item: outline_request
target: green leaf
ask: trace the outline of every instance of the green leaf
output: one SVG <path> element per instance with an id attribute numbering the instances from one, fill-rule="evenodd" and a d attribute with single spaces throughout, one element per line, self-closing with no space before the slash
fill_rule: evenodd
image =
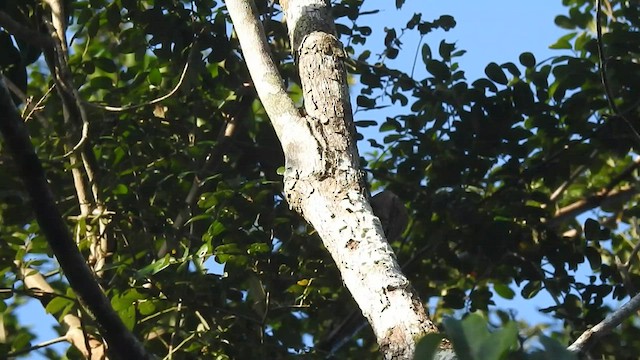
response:
<path id="1" fill-rule="evenodd" d="M 565 346 L 561 344 L 556 340 L 546 336 L 540 334 L 539 339 L 540 343 L 543 345 L 545 350 L 542 357 L 536 357 L 535 360 L 576 360 L 578 359 L 577 355 L 567 350 Z"/>
<path id="2" fill-rule="evenodd" d="M 585 236 L 586 240 L 599 240 L 600 235 L 601 231 L 600 225 L 598 221 L 590 218 L 589 218 L 585 220 L 584 228 Z"/>
<path id="3" fill-rule="evenodd" d="M 435 21 L 434 22 L 435 25 L 441 28 L 446 31 L 448 31 L 456 26 L 456 22 L 453 16 L 449 15 L 442 15 Z"/>
<path id="4" fill-rule="evenodd" d="M 439 53 L 441 57 L 442 57 L 444 61 L 449 61 L 451 58 L 451 54 L 452 52 L 455 48 L 455 44 L 449 43 L 445 42 L 447 41 L 442 40 L 440 43 L 439 48 Z"/>
<path id="5" fill-rule="evenodd" d="M 488 77 L 490 79 L 495 82 L 499 84 L 506 85 L 508 84 L 508 80 L 502 69 L 497 63 L 491 62 L 485 69 L 485 73 Z"/>
<path id="6" fill-rule="evenodd" d="M 111 191 L 116 195 L 124 195 L 128 194 L 129 190 L 127 186 L 123 184 L 119 184 Z"/>
<path id="7" fill-rule="evenodd" d="M 448 317 L 443 320 L 443 324 L 449 339 L 451 341 L 456 354 L 460 360 L 473 360 L 471 346 L 464 332 L 462 321 L 449 317 Z M 477 336 L 482 336 L 486 329 L 481 329 Z M 472 314 L 468 316 L 477 316 Z"/>
<path id="8" fill-rule="evenodd" d="M 395 119 L 391 118 L 387 118 L 385 122 L 381 125 L 379 131 L 382 132 L 394 131 L 398 131 L 402 128 L 400 123 Z"/>
<path id="9" fill-rule="evenodd" d="M 12 339 L 11 346 L 15 349 L 22 349 L 27 347 L 30 342 L 31 338 L 31 334 L 27 332 L 22 332 L 18 334 Z"/>
<path id="10" fill-rule="evenodd" d="M 535 57 L 532 53 L 528 52 L 524 52 L 519 56 L 519 60 L 522 65 L 526 67 L 531 68 L 535 67 L 536 63 L 536 61 Z"/>
<path id="11" fill-rule="evenodd" d="M 157 86 L 160 86 L 162 82 L 162 75 L 158 68 L 152 68 L 149 72 L 148 81 L 149 79 L 150 84 Z"/>
<path id="12" fill-rule="evenodd" d="M 92 60 L 94 65 L 98 68 L 108 73 L 116 73 L 118 70 L 118 68 L 113 60 L 109 58 L 103 57 L 97 57 Z"/>
<path id="13" fill-rule="evenodd" d="M 374 120 L 358 120 L 360 121 L 355 121 L 355 125 L 358 127 L 365 127 L 376 126 L 377 124 L 378 123 Z"/>
<path id="14" fill-rule="evenodd" d="M 153 302 L 148 300 L 144 300 L 138 303 L 138 310 L 140 314 L 144 316 L 149 315 L 155 312 L 157 308 Z"/>
<path id="15" fill-rule="evenodd" d="M 585 257 L 588 259 L 591 269 L 595 271 L 599 270 L 602 264 L 602 257 L 600 253 L 595 247 L 589 246 L 585 248 Z"/>
<path id="16" fill-rule="evenodd" d="M 473 360 L 477 359 L 488 360 L 499 360 L 505 358 L 511 350 L 517 348 L 518 344 L 518 331 L 517 324 L 513 322 L 508 323 L 501 329 L 493 333 L 489 333 L 487 320 L 480 315 L 474 313 L 470 314 L 462 321 L 451 318 L 446 318 L 443 323 L 449 338 L 452 342 L 454 349 L 460 360 Z"/>
<path id="17" fill-rule="evenodd" d="M 407 23 L 406 27 L 409 29 L 414 29 L 416 25 L 418 25 L 421 21 L 422 14 L 420 13 L 414 13 L 414 14 L 412 17 Z"/>
<path id="18" fill-rule="evenodd" d="M 52 314 L 57 314 L 61 312 L 66 308 L 70 306 L 73 306 L 74 302 L 69 299 L 65 297 L 60 296 L 56 296 L 48 303 L 45 309 L 47 313 Z"/>
<path id="19" fill-rule="evenodd" d="M 371 53 L 371 51 L 369 50 L 365 50 L 358 56 L 358 60 L 361 61 L 365 61 L 370 57 Z"/>
<path id="20" fill-rule="evenodd" d="M 452 288 L 447 289 L 446 293 L 443 297 L 443 300 L 448 307 L 455 309 L 459 309 L 464 308 L 466 295 L 461 289 L 457 288 Z"/>
<path id="21" fill-rule="evenodd" d="M 519 77 L 521 74 L 520 70 L 518 68 L 515 64 L 511 62 L 507 62 L 500 66 L 506 70 L 515 77 Z"/>
<path id="22" fill-rule="evenodd" d="M 173 261 L 171 259 L 169 253 L 163 258 L 155 261 L 141 269 L 136 272 L 137 278 L 145 278 L 151 275 L 157 274 L 171 265 Z"/>
<path id="23" fill-rule="evenodd" d="M 428 44 L 423 44 L 421 50 L 422 59 L 424 64 L 427 64 L 429 60 L 431 60 L 432 55 L 430 47 L 429 48 Z"/>
<path id="24" fill-rule="evenodd" d="M 529 299 L 535 296 L 541 289 L 541 283 L 538 281 L 529 281 L 523 288 L 521 292 L 522 297 L 526 299 Z"/>
<path id="25" fill-rule="evenodd" d="M 111 3 L 107 8 L 106 13 L 107 21 L 110 27 L 115 30 L 118 29 L 121 21 L 120 9 L 116 3 Z"/>
<path id="26" fill-rule="evenodd" d="M 529 84 L 521 81 L 517 81 L 513 86 L 513 95 L 514 105 L 523 112 L 530 109 L 534 104 L 534 96 Z"/>
<path id="27" fill-rule="evenodd" d="M 89 38 L 94 38 L 96 35 L 100 27 L 100 18 L 99 16 L 95 16 L 90 19 L 90 20 L 87 26 L 87 34 Z"/>
<path id="28" fill-rule="evenodd" d="M 230 243 L 232 244 L 225 244 L 217 246 L 215 250 L 216 255 L 219 254 L 242 254 L 243 252 L 239 247 L 239 245 L 235 243 Z"/>
<path id="29" fill-rule="evenodd" d="M 570 40 L 574 38 L 574 37 L 578 34 L 574 32 L 563 36 L 557 40 L 557 42 L 553 44 L 548 48 L 553 49 L 572 49 L 572 44 L 571 46 Z"/>
<path id="30" fill-rule="evenodd" d="M 136 312 L 135 308 L 132 303 L 129 306 L 118 310 L 118 314 L 127 328 L 127 329 L 132 330 L 135 324 L 136 320 Z"/>
<path id="31" fill-rule="evenodd" d="M 474 351 L 476 359 L 496 360 L 504 359 L 510 351 L 517 348 L 518 344 L 518 330 L 516 322 L 509 322 L 500 329 L 491 334 L 487 339 L 485 339 L 476 351 Z"/>
<path id="32" fill-rule="evenodd" d="M 420 339 L 416 346 L 414 357 L 415 360 L 422 360 L 433 359 L 434 355 L 438 350 L 440 344 L 443 338 L 443 335 L 438 333 L 432 333 L 424 336 Z"/>
<path id="33" fill-rule="evenodd" d="M 564 15 L 557 15 L 554 21 L 556 25 L 562 28 L 567 29 L 573 29 L 577 26 L 571 21 L 571 19 Z"/>
<path id="34" fill-rule="evenodd" d="M 370 99 L 365 96 L 361 95 L 359 95 L 356 100 L 356 104 L 361 107 L 368 109 L 372 109 L 375 108 L 376 103 L 376 99 Z"/>
<path id="35" fill-rule="evenodd" d="M 114 88 L 113 80 L 110 77 L 106 76 L 97 76 L 99 77 L 95 77 L 90 80 L 90 85 L 95 88 L 98 89 L 110 90 Z"/>
<path id="36" fill-rule="evenodd" d="M 444 81 L 450 78 L 450 70 L 448 66 L 443 62 L 436 60 L 426 60 L 426 67 L 427 71 L 433 75 L 439 81 Z"/>
<path id="37" fill-rule="evenodd" d="M 398 134 L 391 134 L 393 135 L 388 135 L 384 137 L 383 142 L 386 144 L 392 143 L 402 138 L 402 135 Z"/>
<path id="38" fill-rule="evenodd" d="M 226 227 L 222 223 L 218 221 L 214 221 L 209 227 L 207 231 L 208 234 L 213 238 L 223 233 L 226 229 Z"/>
<path id="39" fill-rule="evenodd" d="M 582 51 L 586 50 L 586 46 L 592 39 L 588 32 L 583 32 L 578 35 L 578 36 L 575 41 L 574 45 L 574 49 L 577 51 Z"/>
<path id="40" fill-rule="evenodd" d="M 515 296 L 515 292 L 508 286 L 504 284 L 500 283 L 494 283 L 493 288 L 497 294 L 506 299 L 513 299 Z"/>
<path id="41" fill-rule="evenodd" d="M 481 78 L 473 82 L 473 84 L 472 84 L 475 88 L 488 89 L 492 92 L 497 92 L 498 90 L 494 83 L 490 81 L 491 80 L 485 78 Z"/>
<path id="42" fill-rule="evenodd" d="M 392 59 L 396 59 L 399 54 L 399 49 L 394 47 L 390 47 L 385 50 L 385 54 L 387 58 Z"/>
<path id="43" fill-rule="evenodd" d="M 249 246 L 248 251 L 249 254 L 261 254 L 270 252 L 271 249 L 269 245 L 265 243 L 254 243 Z"/>

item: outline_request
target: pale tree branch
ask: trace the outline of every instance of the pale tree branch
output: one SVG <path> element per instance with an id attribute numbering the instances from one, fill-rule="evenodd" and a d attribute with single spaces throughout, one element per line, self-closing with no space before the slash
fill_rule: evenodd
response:
<path id="1" fill-rule="evenodd" d="M 553 217 L 548 221 L 548 225 L 554 227 L 583 213 L 608 203 L 613 203 L 624 202 L 629 200 L 638 193 L 638 188 L 630 186 L 621 189 L 608 191 L 604 189 L 596 194 L 572 203 L 557 210 Z"/>
<path id="2" fill-rule="evenodd" d="M 550 226 L 555 227 L 566 221 L 575 217 L 584 212 L 609 203 L 621 202 L 626 201 L 633 197 L 639 191 L 633 186 L 627 186 L 617 190 L 614 189 L 624 180 L 630 178 L 634 171 L 640 167 L 640 157 L 638 157 L 620 173 L 611 179 L 608 184 L 594 195 L 576 201 L 557 210 L 553 217 L 548 223 Z"/>
<path id="3" fill-rule="evenodd" d="M 640 308 L 640 294 L 634 296 L 631 300 L 612 313 L 605 319 L 593 327 L 587 330 L 572 344 L 568 348 L 568 350 L 577 353 L 584 352 L 598 339 L 610 332 L 624 321 L 634 315 Z"/>
<path id="4" fill-rule="evenodd" d="M 286 154 L 298 153 L 297 157 L 286 157 L 288 169 L 294 167 L 307 174 L 312 172 L 315 167 L 319 166 L 320 159 L 312 147 L 307 145 L 315 143 L 315 139 L 308 128 L 306 121 L 287 94 L 284 83 L 272 58 L 267 44 L 262 26 L 257 20 L 253 2 L 241 0 L 225 1 L 233 21 L 235 33 L 237 33 L 247 67 L 250 73 L 259 97 Z"/>
<path id="5" fill-rule="evenodd" d="M 594 196 L 579 200 L 558 210 L 551 221 L 556 224 L 566 220 L 572 216 L 577 216 L 582 211 L 587 211 L 598 206 L 610 196 L 611 194 L 615 199 L 617 192 L 612 193 L 615 187 L 619 185 L 624 180 L 630 177 L 634 171 L 640 167 L 640 157 L 638 157 L 619 174 L 612 178 L 606 186 Z M 584 166 L 580 166 L 572 175 L 569 180 L 565 181 L 550 197 L 550 201 L 555 201 L 584 170 Z M 592 152 L 589 157 L 592 158 L 595 156 L 596 152 Z M 592 204 L 596 206 L 591 207 Z"/>
<path id="6" fill-rule="evenodd" d="M 564 181 L 551 195 L 549 199 L 551 202 L 555 202 L 560 196 L 584 171 L 588 168 L 587 165 L 580 165 L 574 171 L 567 180 Z M 598 152 L 599 151 L 595 150 L 589 155 L 588 159 L 593 159 Z"/>
<path id="7" fill-rule="evenodd" d="M 42 18 L 50 33 L 53 47 L 50 65 L 57 91 L 62 103 L 65 123 L 79 123 L 81 127 L 81 133 L 79 141 L 74 145 L 66 144 L 67 152 L 63 157 L 68 157 L 71 164 L 72 173 L 82 217 L 87 221 L 97 219 L 96 223 L 86 227 L 85 235 L 89 241 L 91 254 L 89 260 L 96 274 L 100 277 L 104 274 L 103 269 L 111 255 L 114 240 L 107 231 L 107 227 L 111 220 L 107 215 L 109 211 L 105 208 L 100 198 L 100 191 L 98 184 L 95 156 L 89 146 L 85 146 L 89 139 L 89 120 L 80 95 L 73 82 L 72 74 L 68 62 L 68 48 L 66 38 L 66 19 L 63 6 L 60 0 L 45 0 L 50 7 L 51 19 Z M 80 166 L 82 162 L 83 173 Z"/>
<path id="8" fill-rule="evenodd" d="M 307 116 L 302 117 L 284 90 L 282 80 L 270 55 L 264 34 L 252 0 L 227 0 L 226 4 L 233 22 L 245 59 L 259 96 L 281 142 L 285 156 L 284 190 L 289 205 L 303 216 L 316 230 L 340 271 L 343 281 L 372 327 L 383 355 L 386 359 L 412 359 L 416 342 L 424 334 L 438 331 L 425 312 L 424 306 L 401 271 L 390 246 L 385 238 L 380 220 L 373 214 L 369 201 L 369 196 L 359 165 L 359 158 L 354 138 L 355 133 L 344 66 L 345 54 L 341 44 L 337 38 L 327 1 L 321 0 L 301 0 L 281 3 L 284 8 L 293 51 L 298 64 Z"/>
<path id="9" fill-rule="evenodd" d="M 43 348 L 59 343 L 64 342 L 69 340 L 65 336 L 61 336 L 56 338 L 42 342 L 27 348 L 20 349 L 16 351 L 6 354 L 8 358 L 12 359 L 19 356 L 23 355 L 28 354 L 39 349 Z"/>
<path id="10" fill-rule="evenodd" d="M 99 360 L 106 358 L 106 349 L 103 343 L 94 336 L 85 332 L 82 326 L 81 319 L 77 316 L 70 313 L 63 316 L 61 323 L 67 329 L 62 339 L 69 342 L 81 352 L 85 358 L 93 360 Z M 23 281 L 26 288 L 30 290 L 39 290 L 44 295 L 48 295 L 55 296 L 55 292 L 43 276 L 37 270 L 27 267 L 18 262 L 19 270 L 19 274 Z M 44 308 L 49 301 L 49 297 L 45 296 L 40 296 L 39 298 Z"/>

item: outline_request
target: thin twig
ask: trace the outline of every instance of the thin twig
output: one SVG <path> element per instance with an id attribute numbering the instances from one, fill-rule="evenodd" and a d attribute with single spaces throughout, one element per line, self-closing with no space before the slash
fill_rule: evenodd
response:
<path id="1" fill-rule="evenodd" d="M 36 113 L 36 111 L 41 109 L 41 105 L 49 96 L 55 87 L 55 83 L 48 88 L 48 90 L 40 98 L 36 103 L 36 104 L 32 106 L 29 112 L 25 117 L 23 113 L 23 117 L 25 122 L 26 122 L 33 116 L 39 117 L 40 121 L 44 121 L 44 119 L 40 117 L 40 114 Z M 27 110 L 28 107 L 24 109 Z"/>
<path id="2" fill-rule="evenodd" d="M 637 258 L 638 253 L 640 250 L 640 241 L 637 241 L 637 231 L 638 225 L 637 221 L 633 221 L 631 225 L 631 229 L 630 234 L 632 238 L 636 239 L 636 243 L 628 257 L 626 262 L 622 262 L 622 261 L 618 255 L 615 256 L 615 261 L 620 273 L 621 273 L 625 287 L 627 288 L 627 293 L 631 295 L 637 294 L 636 288 L 631 280 L 630 273 L 631 266 L 633 265 L 633 261 Z"/>
<path id="3" fill-rule="evenodd" d="M 30 347 L 21 349 L 7 354 L 7 358 L 12 358 L 17 357 L 21 355 L 27 354 L 33 351 L 58 343 L 62 342 L 66 342 L 67 340 L 65 336 L 61 336 L 50 340 L 48 340 Z"/>
<path id="4" fill-rule="evenodd" d="M 549 198 L 549 202 L 555 202 L 560 195 L 584 172 L 587 168 L 587 165 L 583 165 L 579 166 L 574 171 L 567 180 L 566 180 L 553 192 Z M 598 152 L 598 150 L 593 150 L 591 154 L 589 155 L 588 159 L 593 159 Z"/>
<path id="5" fill-rule="evenodd" d="M 640 167 L 640 156 L 639 156 L 626 168 L 619 174 L 612 179 L 610 181 L 605 188 L 606 193 L 610 192 L 618 185 L 624 180 L 630 176 L 634 171 Z"/>
<path id="6" fill-rule="evenodd" d="M 169 360 L 173 359 L 173 355 L 177 348 L 174 349 L 174 344 L 178 328 L 180 328 L 184 318 L 182 312 L 182 299 L 179 299 L 176 312 L 173 316 L 179 317 L 179 319 L 174 319 L 176 326 L 177 324 L 177 329 L 171 333 L 170 338 L 168 353 L 164 358 Z"/>
<path id="7" fill-rule="evenodd" d="M 5 82 L 7 86 L 11 93 L 22 100 L 26 104 L 21 115 L 25 122 L 26 122 L 33 116 L 37 117 L 40 122 L 45 126 L 47 125 L 47 120 L 34 111 L 41 109 L 40 108 L 41 103 L 48 97 L 54 86 L 51 86 L 48 90 L 40 99 L 35 105 L 30 105 L 29 97 L 16 85 L 8 78 L 4 74 L 0 74 L 0 76 Z M 30 111 L 25 117 L 24 113 L 28 110 Z"/>
<path id="8" fill-rule="evenodd" d="M 62 32 L 57 27 L 62 25 L 52 22 L 47 19 L 43 19 L 43 21 L 50 31 L 54 46 L 55 65 L 55 76 L 56 84 L 70 97 L 74 100 L 76 107 L 80 114 L 80 119 L 82 123 L 81 138 L 74 147 L 62 156 L 65 158 L 79 150 L 87 141 L 89 133 L 89 125 L 88 118 L 80 100 L 79 93 L 72 83 L 71 72 L 68 65 L 66 53 L 66 45 L 64 37 L 58 35 Z"/>
<path id="9" fill-rule="evenodd" d="M 638 241 L 632 250 L 627 261 L 628 262 L 625 262 L 624 266 L 628 268 L 632 265 L 632 260 L 634 260 L 640 251 L 640 241 Z"/>
<path id="10" fill-rule="evenodd" d="M 417 61 L 418 53 L 420 50 L 420 46 L 421 46 L 424 39 L 424 35 L 421 35 L 415 52 L 412 66 L 411 71 L 410 77 L 413 79 L 413 77 Z"/>
<path id="11" fill-rule="evenodd" d="M 596 194 L 580 200 L 561 208 L 557 210 L 553 217 L 549 220 L 547 224 L 553 227 L 561 223 L 567 219 L 574 217 L 584 212 L 595 208 L 608 201 L 624 201 L 636 195 L 639 190 L 634 187 L 627 187 L 619 190 L 601 191 Z"/>
<path id="12" fill-rule="evenodd" d="M 640 309 L 640 294 L 634 296 L 631 300 L 612 313 L 605 319 L 593 327 L 585 331 L 573 344 L 568 347 L 568 350 L 575 353 L 584 352 L 594 341 L 610 332 L 624 321 L 630 317 Z"/>
<path id="13" fill-rule="evenodd" d="M 605 187 L 594 195 L 581 199 L 557 210 L 554 216 L 549 222 L 550 225 L 558 224 L 571 216 L 575 216 L 583 212 L 594 208 L 609 200 L 623 199 L 634 195 L 639 191 L 634 186 L 628 187 L 617 190 L 613 189 L 621 183 L 621 182 L 629 177 L 634 171 L 640 167 L 640 157 L 638 157 L 618 175 L 611 179 Z"/>
<path id="14" fill-rule="evenodd" d="M 172 96 L 180 89 L 183 84 L 187 74 L 190 67 L 191 62 L 195 53 L 197 38 L 192 44 L 189 54 L 177 83 L 171 91 L 164 95 L 149 101 L 143 103 L 124 106 L 115 106 L 98 104 L 90 102 L 83 102 L 92 107 L 103 110 L 111 112 L 122 112 L 147 106 L 156 104 L 165 100 Z"/>

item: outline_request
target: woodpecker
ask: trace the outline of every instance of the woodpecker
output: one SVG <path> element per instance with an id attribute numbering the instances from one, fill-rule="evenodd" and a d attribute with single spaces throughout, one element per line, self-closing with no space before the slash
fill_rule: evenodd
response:
<path id="1" fill-rule="evenodd" d="M 370 204 L 375 215 L 379 218 L 388 241 L 391 242 L 399 238 L 405 229 L 408 223 L 408 213 L 402 201 L 397 195 L 390 191 L 385 190 L 371 197 Z"/>

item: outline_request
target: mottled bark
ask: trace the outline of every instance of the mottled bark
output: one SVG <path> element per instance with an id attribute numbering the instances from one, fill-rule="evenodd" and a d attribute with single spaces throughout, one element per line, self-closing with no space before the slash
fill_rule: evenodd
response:
<path id="1" fill-rule="evenodd" d="M 412 359 L 416 342 L 424 334 L 438 330 L 429 319 L 422 303 L 403 274 L 385 237 L 379 220 L 372 211 L 362 173 L 359 168 L 359 158 L 355 142 L 355 133 L 343 61 L 346 54 L 337 38 L 327 2 L 323 0 L 280 1 L 284 8 L 295 57 L 298 63 L 304 98 L 306 116 L 301 116 L 283 87 L 283 82 L 271 57 L 252 0 L 227 0 L 226 3 L 257 91 L 284 149 L 286 164 L 284 180 L 286 197 L 291 207 L 301 214 L 314 226 L 341 273 L 344 282 L 372 327 L 382 352 L 387 359 Z"/>

